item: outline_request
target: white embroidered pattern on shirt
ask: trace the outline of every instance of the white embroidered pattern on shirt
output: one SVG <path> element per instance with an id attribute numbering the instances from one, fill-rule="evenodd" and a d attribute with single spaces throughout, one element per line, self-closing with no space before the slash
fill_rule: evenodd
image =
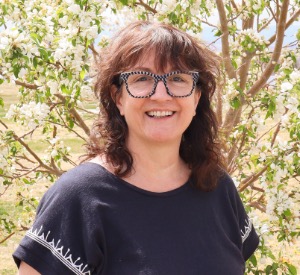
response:
<path id="1" fill-rule="evenodd" d="M 79 264 L 78 262 L 80 261 L 80 257 L 73 261 L 72 256 L 72 255 L 69 248 L 65 253 L 63 252 L 64 246 L 60 245 L 61 240 L 57 240 L 56 244 L 54 239 L 50 240 L 48 240 L 50 232 L 49 230 L 46 236 L 43 232 L 41 232 L 43 227 L 41 225 L 40 230 L 36 229 L 34 231 L 32 227 L 26 234 L 27 236 L 40 244 L 52 252 L 52 254 L 66 266 L 73 272 L 78 275 L 89 275 L 92 273 L 91 272 L 87 270 L 87 265 L 83 266 L 83 263 Z"/>
<path id="2" fill-rule="evenodd" d="M 252 229 L 252 222 L 249 218 L 248 220 L 245 220 L 245 223 L 244 232 L 241 228 L 242 242 L 243 244 L 244 242 L 248 237 Z"/>

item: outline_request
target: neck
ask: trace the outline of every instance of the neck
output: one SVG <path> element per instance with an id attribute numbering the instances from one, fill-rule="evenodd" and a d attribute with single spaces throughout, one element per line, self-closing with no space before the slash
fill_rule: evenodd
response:
<path id="1" fill-rule="evenodd" d="M 147 190 L 161 192 L 171 190 L 177 188 L 186 182 L 189 176 L 190 172 L 187 166 L 180 157 L 179 150 L 180 142 L 170 142 L 163 144 L 162 143 L 156 144 L 136 143 L 132 144 L 128 140 L 127 146 L 133 157 L 133 166 L 132 173 L 124 179 L 137 186 Z"/>

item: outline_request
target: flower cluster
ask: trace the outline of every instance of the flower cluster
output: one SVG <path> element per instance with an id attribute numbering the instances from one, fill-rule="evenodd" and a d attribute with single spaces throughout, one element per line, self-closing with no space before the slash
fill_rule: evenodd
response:
<path id="1" fill-rule="evenodd" d="M 7 156 L 9 153 L 9 151 L 7 147 L 3 145 L 1 146 L 0 147 L 0 172 L 1 170 L 0 179 L 0 185 L 1 187 L 4 181 L 4 178 L 2 176 L 4 173 L 6 176 L 10 175 L 9 166 L 7 160 Z"/>
<path id="2" fill-rule="evenodd" d="M 69 156 L 71 149 L 70 147 L 65 145 L 63 140 L 61 140 L 59 136 L 54 137 L 56 138 L 47 138 L 47 142 L 50 144 L 45 153 L 47 153 L 46 154 L 43 159 L 46 163 L 51 163 L 51 161 L 54 161 L 58 167 L 61 167 L 62 162 L 65 157 Z"/>
<path id="3" fill-rule="evenodd" d="M 257 32 L 256 32 L 252 29 L 244 29 L 246 30 L 241 30 L 237 35 L 231 45 L 234 52 L 237 56 L 240 52 L 242 56 L 246 56 L 246 53 L 264 54 L 269 52 L 267 47 L 268 43 L 266 39 Z"/>
<path id="4" fill-rule="evenodd" d="M 251 15 L 256 14 L 261 14 L 265 8 L 266 2 L 262 0 L 248 0 L 241 2 L 237 2 L 236 5 L 237 8 L 236 13 L 239 14 L 239 17 L 244 20 L 249 18 Z"/>
<path id="5" fill-rule="evenodd" d="M 8 119 L 13 119 L 19 123 L 20 123 L 29 129 L 34 130 L 37 126 L 42 124 L 50 113 L 50 109 L 48 105 L 47 104 L 38 102 L 38 103 L 32 101 L 27 104 L 24 104 L 19 107 L 20 106 L 15 105 L 11 105 L 9 110 L 6 115 L 7 120 Z"/>

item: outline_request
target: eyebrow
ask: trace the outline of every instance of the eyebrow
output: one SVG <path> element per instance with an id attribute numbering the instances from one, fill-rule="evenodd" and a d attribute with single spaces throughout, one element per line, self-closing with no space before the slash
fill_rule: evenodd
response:
<path id="1" fill-rule="evenodd" d="M 150 68 L 144 67 L 133 67 L 135 68 L 131 68 L 133 69 L 129 71 L 144 71 L 152 73 L 154 73 Z M 177 69 L 174 67 L 173 66 L 169 72 L 177 71 L 180 69 Z"/>
<path id="2" fill-rule="evenodd" d="M 149 68 L 145 67 L 136 67 L 131 70 L 133 71 L 144 71 L 151 72 L 153 71 Z"/>

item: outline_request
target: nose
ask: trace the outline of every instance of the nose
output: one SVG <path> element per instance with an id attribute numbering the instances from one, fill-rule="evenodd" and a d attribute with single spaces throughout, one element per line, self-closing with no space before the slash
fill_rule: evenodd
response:
<path id="1" fill-rule="evenodd" d="M 170 100 L 173 98 L 167 93 L 167 89 L 163 81 L 159 80 L 161 81 L 158 81 L 155 91 L 155 92 L 150 98 L 153 100 L 159 100 L 163 101 Z"/>

